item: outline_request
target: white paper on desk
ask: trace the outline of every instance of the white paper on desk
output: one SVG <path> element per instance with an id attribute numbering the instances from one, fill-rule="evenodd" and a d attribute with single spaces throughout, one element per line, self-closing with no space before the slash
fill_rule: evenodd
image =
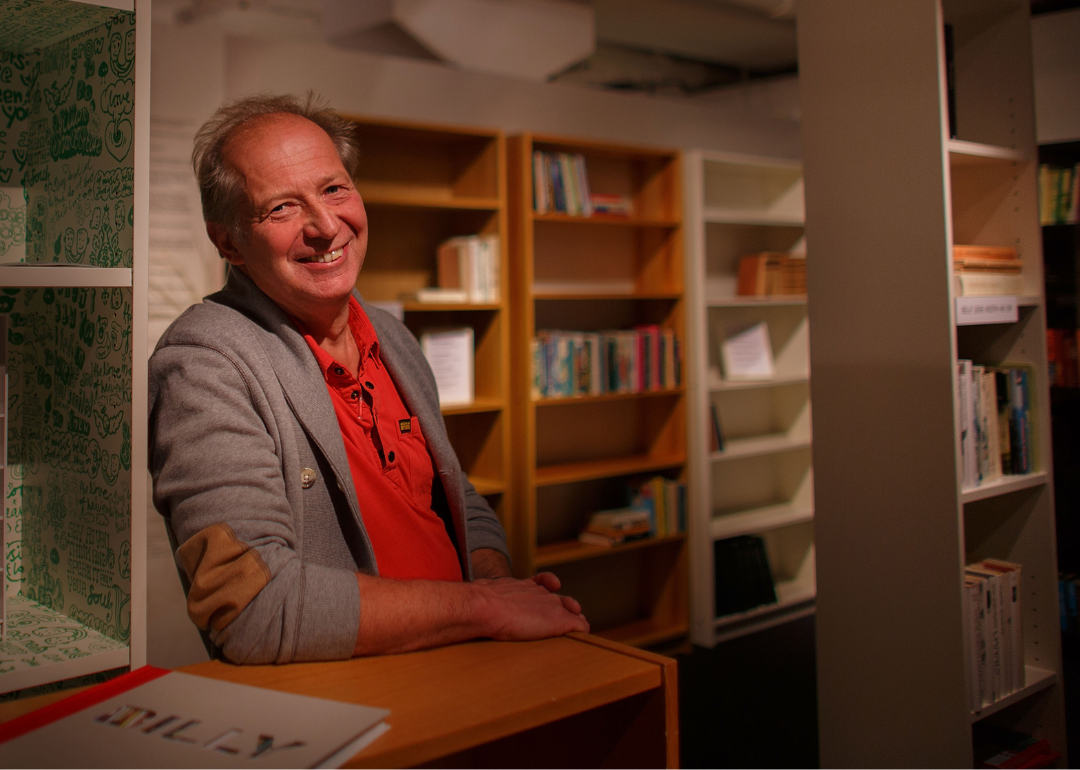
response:
<path id="1" fill-rule="evenodd" d="M 474 333 L 472 328 L 463 327 L 450 329 L 430 330 L 420 335 L 421 347 L 435 377 L 440 405 L 468 404 L 474 400 L 474 356 L 473 345 Z"/>
<path id="2" fill-rule="evenodd" d="M 339 766 L 351 757 L 341 747 L 353 748 L 361 738 L 369 742 L 383 733 L 388 710 L 253 687 L 174 671 L 0 745 L 4 767 L 172 767 L 274 768 Z M 170 716 L 176 718 L 154 729 Z"/>
<path id="3" fill-rule="evenodd" d="M 729 329 L 724 340 L 721 344 L 721 355 L 726 380 L 768 380 L 774 378 L 775 374 L 771 343 L 767 324 L 762 322 L 746 328 Z"/>

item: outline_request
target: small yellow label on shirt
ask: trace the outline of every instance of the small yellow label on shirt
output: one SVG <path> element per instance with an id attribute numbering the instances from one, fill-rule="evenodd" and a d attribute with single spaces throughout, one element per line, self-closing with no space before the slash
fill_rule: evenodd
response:
<path id="1" fill-rule="evenodd" d="M 403 419 L 399 421 L 399 432 L 403 434 L 412 432 L 411 431 L 412 424 L 411 419 Z"/>

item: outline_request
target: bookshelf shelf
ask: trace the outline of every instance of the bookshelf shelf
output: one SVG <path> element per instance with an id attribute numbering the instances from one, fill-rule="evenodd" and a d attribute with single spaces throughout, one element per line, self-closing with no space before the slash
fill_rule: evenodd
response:
<path id="1" fill-rule="evenodd" d="M 969 503 L 1004 495 L 1021 490 L 1045 485 L 1049 483 L 1049 474 L 1044 471 L 1037 471 L 1028 474 L 1020 475 L 1006 475 L 989 483 L 972 488 L 963 490 L 961 497 L 963 503 Z"/>
<path id="2" fill-rule="evenodd" d="M 637 474 L 662 471 L 682 466 L 686 460 L 684 455 L 663 457 L 636 456 L 613 458 L 601 460 L 539 467 L 535 469 L 535 485 L 539 487 Z"/>
<path id="3" fill-rule="evenodd" d="M 499 211 L 501 204 L 498 198 L 482 198 L 442 197 L 425 192 L 413 193 L 405 189 L 386 190 L 375 187 L 367 187 L 360 185 L 358 189 L 366 207 L 394 207 L 445 210 L 480 211 Z"/>
<path id="4" fill-rule="evenodd" d="M 437 303 L 403 302 L 403 310 L 407 313 L 465 312 L 482 311 L 500 311 L 503 305 L 495 303 Z"/>
<path id="5" fill-rule="evenodd" d="M 683 387 L 663 390 L 645 391 L 634 393 L 612 393 L 595 396 L 585 396 L 558 398 L 546 398 L 534 399 L 533 402 L 537 407 L 558 406 L 587 403 L 600 403 L 614 401 L 625 401 L 646 398 L 669 397 L 681 397 L 685 392 Z"/>
<path id="6" fill-rule="evenodd" d="M 1015 149 L 993 145 L 955 139 L 947 140 L 946 146 L 951 164 L 956 165 L 979 165 L 988 163 L 1003 162 L 1010 163 L 1030 160 L 1020 151 Z"/>
<path id="7" fill-rule="evenodd" d="M 561 224 L 647 228 L 676 229 L 681 226 L 681 221 L 677 219 L 662 218 L 630 217 L 596 214 L 589 216 L 575 216 L 554 213 L 538 214 L 534 213 L 530 215 L 536 224 Z"/>
<path id="8" fill-rule="evenodd" d="M 764 605 L 745 612 L 732 614 L 718 617 L 715 622 L 718 629 L 744 623 L 749 620 L 777 615 L 791 608 L 801 605 L 807 605 L 807 612 L 798 616 L 800 617 L 813 612 L 812 604 L 815 597 L 815 590 L 813 585 L 804 585 L 796 584 L 792 580 L 776 583 L 777 603 Z M 788 614 L 784 619 L 795 619 Z"/>
<path id="9" fill-rule="evenodd" d="M 804 615 L 813 608 L 813 582 L 804 572 L 794 611 L 783 603 L 718 620 L 716 616 L 716 580 L 714 541 L 740 536 L 760 537 L 775 552 L 777 542 L 789 542 L 792 551 L 812 560 L 812 525 L 813 521 L 807 307 L 806 295 L 737 296 L 740 257 L 764 251 L 786 251 L 798 246 L 803 234 L 802 172 L 798 162 L 695 150 L 687 155 L 686 185 L 688 248 L 689 359 L 693 359 L 695 376 L 691 376 L 690 501 L 692 608 L 692 640 L 703 647 Z M 772 379 L 752 381 L 726 380 L 721 376 L 720 343 L 729 330 L 766 323 L 777 373 Z M 775 565 L 769 560 L 777 590 L 782 595 L 792 577 L 785 572 L 785 558 Z M 723 450 L 711 452 L 714 414 L 723 438 Z"/>
<path id="10" fill-rule="evenodd" d="M 688 631 L 688 623 L 681 621 L 674 622 L 649 618 L 619 626 L 613 629 L 598 632 L 596 636 L 631 646 L 647 647 L 663 643 L 686 635 Z"/>
<path id="11" fill-rule="evenodd" d="M 0 608 L 4 614 L 0 693 L 9 698 L 31 695 L 27 689 L 76 677 L 98 679 L 105 670 L 146 664 L 147 349 L 149 157 L 150 9 L 140 2 L 138 12 L 100 5 L 53 2 L 7 9 L 2 57 L 9 66 L 8 98 L 22 107 L 11 113 L 5 127 L 10 145 L 30 149 L 0 156 L 0 176 L 7 181 L 3 219 L 24 222 L 24 238 L 14 238 L 10 228 L 2 234 L 4 258 L 19 263 L 0 265 L 0 330 L 0 367 L 6 370 L 8 405 L 19 405 L 3 417 L 0 518 L 6 530 Z M 79 47 L 109 46 L 109 40 L 129 42 L 121 66 L 80 70 L 78 89 L 61 85 L 43 101 L 32 77 Z M 113 93 L 115 112 L 95 112 L 84 96 Z"/>
<path id="12" fill-rule="evenodd" d="M 709 535 L 712 540 L 716 540 L 763 532 L 773 529 L 812 520 L 814 515 L 813 505 L 796 505 L 784 504 L 767 506 L 742 511 L 721 513 L 712 517 L 709 526 Z"/>
<path id="13" fill-rule="evenodd" d="M 793 295 L 791 296 L 766 296 L 762 297 L 722 296 L 711 297 L 706 301 L 706 305 L 711 308 L 769 307 L 794 306 L 806 305 L 808 299 L 803 295 Z"/>
<path id="14" fill-rule="evenodd" d="M 672 292 L 649 293 L 637 292 L 594 292 L 583 290 L 578 292 L 570 291 L 535 291 L 533 295 L 534 301 L 647 301 L 655 300 L 670 301 L 676 301 L 682 298 L 681 294 Z"/>
<path id="15" fill-rule="evenodd" d="M 487 399 L 479 398 L 468 404 L 452 405 L 442 406 L 441 411 L 444 416 L 463 414 L 471 414 L 489 412 L 498 412 L 503 410 L 506 406 L 504 401 L 500 399 Z"/>
<path id="16" fill-rule="evenodd" d="M 714 463 L 735 459 L 771 454 L 807 448 L 811 446 L 810 436 L 798 436 L 776 435 L 774 436 L 760 436 L 752 438 L 729 440 L 722 451 L 715 451 L 710 454 L 710 461 Z"/>
<path id="17" fill-rule="evenodd" d="M 1025 667 L 1025 686 L 988 706 L 971 713 L 971 719 L 972 723 L 982 720 L 1058 683 L 1058 675 L 1053 671 L 1029 665 Z"/>
<path id="18" fill-rule="evenodd" d="M 817 640 L 819 726 L 822 765 L 974 766 L 971 693 L 972 644 L 964 616 L 964 567 L 991 557 L 1021 565 L 1021 633 L 1029 686 L 976 715 L 993 714 L 993 724 L 1047 741 L 1069 767 L 1061 663 L 1053 480 L 1048 472 L 1036 472 L 965 490 L 957 362 L 1027 368 L 1030 408 L 1024 416 L 1036 469 L 1052 469 L 1042 248 L 1038 212 L 1030 4 L 1014 0 L 886 0 L 870 8 L 857 0 L 841 0 L 828 6 L 800 6 L 799 39 L 803 161 L 807 171 L 808 242 L 829 260 L 807 262 L 814 309 L 811 349 L 815 444 L 815 541 L 820 559 Z M 1022 263 L 1019 320 L 1015 323 L 955 326 L 955 284 L 949 269 L 955 243 L 1015 248 Z M 874 280 L 863 280 L 868 244 L 873 244 Z M 836 45 L 836 40 L 859 34 L 859 51 Z M 953 44 L 947 55 L 943 25 L 948 25 Z"/>
<path id="19" fill-rule="evenodd" d="M 478 493 L 483 496 L 501 494 L 506 492 L 506 486 L 501 481 L 478 478 L 470 476 L 469 479 Z"/>
<path id="20" fill-rule="evenodd" d="M 495 303 L 449 303 L 403 302 L 404 323 L 418 338 L 427 330 L 467 326 L 473 330 L 475 399 L 469 404 L 443 406 L 441 410 L 450 441 L 468 478 L 481 495 L 486 496 L 512 538 L 514 487 L 510 457 L 510 336 L 507 298 L 508 232 L 505 139 L 501 132 L 436 124 L 401 122 L 361 116 L 346 116 L 356 128 L 364 154 L 355 183 L 365 203 L 371 225 L 367 255 L 356 285 L 365 299 L 391 302 L 437 284 L 437 254 L 440 244 L 453 237 L 469 235 L 498 236 L 498 268 L 500 295 Z"/>
<path id="21" fill-rule="evenodd" d="M 95 287 L 132 287 L 132 269 L 120 267 L 115 268 L 81 267 L 66 265 L 23 265 L 0 265 L 0 286 L 13 288 L 22 287 L 86 288 Z"/>
<path id="22" fill-rule="evenodd" d="M 769 380 L 745 381 L 733 381 L 723 380 L 717 371 L 711 369 L 707 375 L 707 389 L 711 392 L 750 390 L 772 388 L 809 383 L 809 377 L 805 375 L 781 375 Z"/>
<path id="23" fill-rule="evenodd" d="M 538 569 L 546 568 L 565 563 L 617 555 L 626 551 L 662 546 L 684 541 L 687 536 L 683 533 L 661 537 L 650 537 L 611 547 L 591 545 L 574 540 L 538 546 L 536 550 L 535 565 Z"/>
<path id="24" fill-rule="evenodd" d="M 672 151 L 598 143 L 570 138 L 524 134 L 509 140 L 510 209 L 514 256 L 509 280 L 514 356 L 512 365 L 515 465 L 521 498 L 514 536 L 514 567 L 523 575 L 545 566 L 556 566 L 566 593 L 580 600 L 596 634 L 633 644 L 654 644 L 687 633 L 687 538 L 683 535 L 645 540 L 609 549 L 579 543 L 575 538 L 595 511 L 625 506 L 628 489 L 658 475 L 677 482 L 686 479 L 686 388 L 664 390 L 551 399 L 533 397 L 531 343 L 542 330 L 561 330 L 591 333 L 649 325 L 672 329 L 681 343 L 685 334 L 680 155 Z M 590 192 L 621 197 L 631 204 L 633 216 L 538 214 L 533 209 L 534 152 L 582 154 Z"/>
<path id="25" fill-rule="evenodd" d="M 792 226 L 801 227 L 803 223 L 802 217 L 793 217 L 775 216 L 768 213 L 741 209 L 707 208 L 703 212 L 703 221 L 708 224 L 762 225 L 771 226 Z"/>

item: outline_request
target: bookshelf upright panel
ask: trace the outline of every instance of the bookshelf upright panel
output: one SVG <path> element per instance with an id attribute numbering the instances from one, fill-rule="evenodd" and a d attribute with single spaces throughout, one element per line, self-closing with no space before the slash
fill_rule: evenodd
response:
<path id="1" fill-rule="evenodd" d="M 509 327 L 507 297 L 507 234 L 505 141 L 501 132 L 448 126 L 397 122 L 346 115 L 358 128 L 361 156 L 355 182 L 363 200 L 370 225 L 368 251 L 356 285 L 366 301 L 399 303 L 405 325 L 418 337 L 429 331 L 467 327 L 473 331 L 474 397 L 470 403 L 443 404 L 442 412 L 449 438 L 471 483 L 489 501 L 513 539 L 512 492 L 510 479 L 509 354 Z M 439 245 L 452 237 L 490 235 L 498 237 L 499 294 L 494 302 L 421 302 L 413 298 L 419 290 L 437 286 Z"/>
<path id="2" fill-rule="evenodd" d="M 0 207 L 9 226 L 0 233 L 0 314 L 5 315 L 7 389 L 4 416 L 3 498 L 5 619 L 0 670 L 0 693 L 29 692 L 37 686 L 78 678 L 83 683 L 108 670 L 145 664 L 146 365 L 149 78 L 149 2 L 125 3 L 98 4 L 49 0 L 13 10 L 0 39 L 10 86 L 6 89 L 7 149 L 0 156 Z"/>
<path id="3" fill-rule="evenodd" d="M 682 379 L 655 390 L 560 397 L 534 395 L 531 343 L 541 330 L 562 330 L 591 333 L 653 325 L 671 330 L 683 345 L 685 338 L 680 155 L 674 152 L 527 134 L 509 139 L 510 204 L 513 260 L 511 266 L 512 380 L 515 486 L 520 495 L 514 544 L 515 568 L 520 576 L 547 569 L 558 573 L 566 592 L 580 600 L 596 634 L 643 647 L 683 636 L 688 632 L 687 537 L 683 531 L 609 547 L 587 545 L 576 540 L 593 512 L 627 505 L 627 488 L 655 476 L 686 482 L 686 399 Z M 596 213 L 582 216 L 534 211 L 534 152 L 581 154 L 591 191 L 630 202 L 629 214 Z"/>
<path id="4" fill-rule="evenodd" d="M 689 444 L 692 640 L 703 647 L 813 613 L 815 586 L 807 305 L 805 295 L 744 296 L 737 294 L 740 258 L 751 253 L 799 251 L 803 246 L 803 187 L 801 167 L 797 162 L 696 150 L 685 155 L 685 181 L 687 244 L 690 431 Z M 742 381 L 725 375 L 719 350 L 726 333 L 763 323 L 768 329 L 775 372 L 773 377 Z M 750 597 L 750 569 L 737 570 L 745 579 L 737 592 L 735 576 L 717 569 L 715 558 L 724 541 L 749 536 L 763 540 L 770 575 L 757 575 L 773 585 L 775 596 Z M 718 589 L 743 600 L 735 605 L 716 600 Z M 713 437 L 718 429 L 723 444 Z"/>
<path id="5" fill-rule="evenodd" d="M 972 724 L 983 721 L 1048 740 L 1066 763 L 1048 407 L 1045 314 L 1038 222 L 1029 4 L 1016 0 L 928 0 L 867 3 L 844 1 L 800 6 L 799 38 L 808 232 L 816 257 L 809 265 L 814 410 L 817 418 L 814 446 L 818 583 L 817 616 L 821 756 L 823 765 L 972 766 L 974 752 Z M 984 365 L 1029 367 L 1033 458 L 1031 471 L 975 486 L 964 486 L 961 395 L 955 369 L 962 358 Z M 1020 563 L 1025 685 L 982 709 L 971 708 L 965 644 L 963 568 L 988 556 Z M 1015 248 L 1023 265 L 1017 322 L 958 327 L 952 246 L 959 243 Z M 955 123 L 951 137 L 944 25 L 951 25 L 955 54 Z"/>

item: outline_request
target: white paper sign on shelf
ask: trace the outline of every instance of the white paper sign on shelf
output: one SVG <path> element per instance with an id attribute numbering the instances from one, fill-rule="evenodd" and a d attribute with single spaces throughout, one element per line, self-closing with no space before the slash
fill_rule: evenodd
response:
<path id="1" fill-rule="evenodd" d="M 987 324 L 1010 323 L 1018 321 L 1018 301 L 1016 296 L 974 296 L 956 298 L 956 322 L 957 326 Z"/>
<path id="2" fill-rule="evenodd" d="M 474 399 L 474 376 L 473 329 L 468 327 L 432 330 L 421 334 L 420 339 L 422 349 L 435 377 L 440 405 L 458 405 L 471 403 Z"/>
<path id="3" fill-rule="evenodd" d="M 721 344 L 721 355 L 725 380 L 769 380 L 774 378 L 775 374 L 771 343 L 768 327 L 765 321 L 746 328 L 728 329 L 726 337 Z"/>

